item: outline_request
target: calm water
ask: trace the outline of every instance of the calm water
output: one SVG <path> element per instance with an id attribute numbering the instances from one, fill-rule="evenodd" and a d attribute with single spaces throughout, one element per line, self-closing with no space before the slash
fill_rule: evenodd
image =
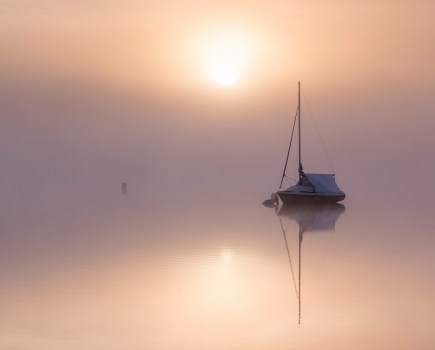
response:
<path id="1" fill-rule="evenodd" d="M 244 1 L 100 1 L 0 1 L 0 350 L 435 350 L 434 316 L 435 312 L 435 159 L 435 46 L 435 1 Z M 297 105 L 299 79 L 301 83 L 302 161 L 306 172 L 336 172 L 338 185 L 348 194 L 342 208 L 285 212 L 261 206 L 280 180 Z M 223 63 L 222 75 L 241 75 L 235 86 L 219 86 L 203 69 L 215 65 L 214 61 Z M 290 153 L 287 175 L 297 177 L 296 137 Z"/>
<path id="2" fill-rule="evenodd" d="M 205 192 L 187 201 L 182 196 L 171 197 L 170 191 L 151 198 L 129 189 L 127 196 L 116 192 L 48 205 L 12 211 L 2 218 L 0 242 L 0 311 L 0 349 L 244 349 L 434 349 L 433 325 L 435 285 L 433 248 L 435 241 L 430 207 L 426 206 L 418 210 L 408 201 L 404 203 L 387 197 L 374 205 L 372 199 L 357 194 L 343 202 L 344 206 L 325 212 L 297 210 L 277 215 L 274 208 L 265 208 L 260 204 L 266 193 L 214 194 L 214 200 L 207 200 Z"/>

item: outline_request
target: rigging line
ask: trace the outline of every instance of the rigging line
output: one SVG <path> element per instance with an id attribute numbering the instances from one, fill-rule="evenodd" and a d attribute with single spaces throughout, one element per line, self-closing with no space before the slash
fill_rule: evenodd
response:
<path id="1" fill-rule="evenodd" d="M 290 175 L 285 175 L 285 177 L 284 178 L 289 186 L 292 184 L 297 182 L 299 180 L 294 177 L 288 176 Z"/>
<path id="2" fill-rule="evenodd" d="M 286 170 L 290 153 L 291 146 L 293 138 L 296 122 L 298 112 L 298 108 L 296 111 L 296 113 L 294 119 L 294 121 L 292 131 L 289 145 L 286 159 L 285 163 L 281 180 L 279 188 L 281 189 L 283 180 L 286 175 Z"/>
<path id="3" fill-rule="evenodd" d="M 315 120 L 309 103 L 304 91 L 302 89 L 302 93 L 307 105 L 309 114 L 312 120 L 319 138 L 321 142 L 323 149 L 328 161 L 329 165 L 331 168 L 334 174 L 335 174 L 335 170 L 332 162 L 324 142 L 322 137 L 321 136 L 319 129 Z"/>
<path id="4" fill-rule="evenodd" d="M 287 174 L 285 177 L 285 178 L 289 184 L 293 182 L 297 182 L 298 180 L 296 178 L 288 176 Z"/>
<path id="5" fill-rule="evenodd" d="M 286 234 L 281 218 L 278 216 L 280 223 L 283 235 L 284 238 L 287 251 L 288 259 L 290 264 L 293 282 L 293 283 L 295 290 L 297 296 L 299 297 L 299 295 L 296 284 L 293 267 L 290 254 L 289 248 L 286 236 Z"/>

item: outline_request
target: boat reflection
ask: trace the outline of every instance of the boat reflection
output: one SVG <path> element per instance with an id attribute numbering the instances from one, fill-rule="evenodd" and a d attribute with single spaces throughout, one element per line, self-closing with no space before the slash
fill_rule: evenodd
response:
<path id="1" fill-rule="evenodd" d="M 301 296 L 302 290 L 301 286 L 302 280 L 302 243 L 305 234 L 313 232 L 330 231 L 335 231 L 336 222 L 340 216 L 345 210 L 345 206 L 337 203 L 331 204 L 306 204 L 284 205 L 280 207 L 276 207 L 276 213 L 279 219 L 286 247 L 289 262 L 291 270 L 294 288 L 298 299 L 298 324 L 301 324 Z M 282 218 L 286 218 L 298 224 L 298 250 L 297 283 L 295 277 L 295 270 L 292 261 L 288 241 L 286 229 L 284 224 Z"/>

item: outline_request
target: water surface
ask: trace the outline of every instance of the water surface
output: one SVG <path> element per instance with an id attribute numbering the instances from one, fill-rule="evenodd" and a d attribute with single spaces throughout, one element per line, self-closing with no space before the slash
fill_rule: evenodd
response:
<path id="1" fill-rule="evenodd" d="M 202 198 L 189 202 L 181 197 L 167 198 L 167 205 L 146 199 L 143 194 L 130 191 L 126 196 L 115 192 L 42 210 L 34 209 L 3 221 L 1 238 L 0 349 L 170 349 L 287 349 L 292 347 L 308 349 L 368 349 L 428 349 L 434 346 L 432 334 L 433 297 L 435 290 L 433 246 L 434 242 L 428 213 L 424 211 L 407 215 L 408 208 L 402 203 L 379 208 L 358 198 L 348 198 L 340 208 L 325 213 L 307 212 L 295 210 L 277 216 L 276 209 L 261 206 L 262 193 L 247 193 L 219 196 L 209 202 Z"/>

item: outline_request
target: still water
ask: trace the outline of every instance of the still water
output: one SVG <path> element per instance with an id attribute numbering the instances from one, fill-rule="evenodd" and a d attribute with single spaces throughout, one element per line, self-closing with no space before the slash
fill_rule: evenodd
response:
<path id="1" fill-rule="evenodd" d="M 433 248 L 435 241 L 430 210 L 416 212 L 411 205 L 385 200 L 376 206 L 369 201 L 350 196 L 339 206 L 331 208 L 292 208 L 288 210 L 262 207 L 261 202 L 268 195 L 264 193 L 237 193 L 228 198 L 216 194 L 212 200 L 206 200 L 205 193 L 187 202 L 184 196 L 172 197 L 170 190 L 158 200 L 130 190 L 126 195 L 116 192 L 58 203 L 46 208 L 31 207 L 2 217 L 0 243 L 0 349 L 190 349 L 395 349 L 434 349 L 433 325 L 435 285 Z"/>

